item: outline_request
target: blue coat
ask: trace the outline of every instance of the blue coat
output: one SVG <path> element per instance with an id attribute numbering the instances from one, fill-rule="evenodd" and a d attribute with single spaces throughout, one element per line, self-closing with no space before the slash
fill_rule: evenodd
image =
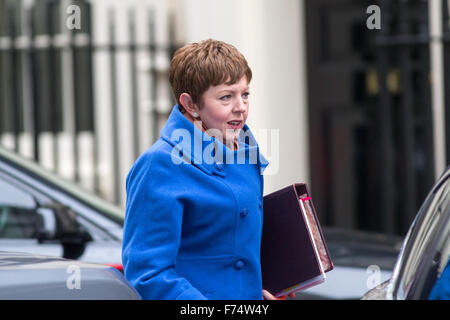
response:
<path id="1" fill-rule="evenodd" d="M 428 299 L 431 300 L 450 300 L 450 259 L 448 259 L 445 269 L 442 272 L 440 276 L 437 280 L 433 286 L 429 296 Z"/>
<path id="2" fill-rule="evenodd" d="M 145 299 L 262 299 L 260 248 L 262 228 L 263 172 L 268 162 L 259 152 L 259 148 L 249 128 L 245 125 L 239 137 L 239 150 L 233 152 L 220 142 L 197 129 L 179 110 L 176 104 L 157 141 L 136 160 L 127 177 L 126 184 L 127 196 L 122 255 L 125 277 Z"/>

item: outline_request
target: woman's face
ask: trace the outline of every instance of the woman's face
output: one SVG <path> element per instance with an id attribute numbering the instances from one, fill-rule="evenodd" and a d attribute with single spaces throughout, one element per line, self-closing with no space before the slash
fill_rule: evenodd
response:
<path id="1" fill-rule="evenodd" d="M 249 86 L 246 78 L 244 75 L 237 83 L 229 85 L 225 84 L 221 84 L 216 86 L 212 86 L 201 95 L 200 102 L 200 108 L 197 108 L 203 126 L 211 132 L 213 136 L 222 140 L 222 142 L 228 146 L 232 144 L 239 134 L 247 119 L 249 107 Z M 215 132 L 220 133 L 221 137 L 218 137 Z"/>

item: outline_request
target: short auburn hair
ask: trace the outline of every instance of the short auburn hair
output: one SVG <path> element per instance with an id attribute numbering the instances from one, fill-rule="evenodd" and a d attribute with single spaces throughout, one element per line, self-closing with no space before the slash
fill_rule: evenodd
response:
<path id="1" fill-rule="evenodd" d="M 201 96 L 209 87 L 224 84 L 230 85 L 238 82 L 245 75 L 248 83 L 250 83 L 252 76 L 252 72 L 245 58 L 234 46 L 221 41 L 210 39 L 204 41 L 188 44 L 176 50 L 172 59 L 170 66 L 169 81 L 175 98 L 183 112 L 185 111 L 180 103 L 179 98 L 182 93 L 188 93 L 194 102 L 199 104 Z"/>

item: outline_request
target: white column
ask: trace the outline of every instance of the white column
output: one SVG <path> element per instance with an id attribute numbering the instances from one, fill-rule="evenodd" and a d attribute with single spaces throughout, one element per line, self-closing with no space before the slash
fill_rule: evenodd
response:
<path id="1" fill-rule="evenodd" d="M 58 133 L 56 138 L 59 151 L 57 155 L 59 164 L 58 173 L 66 179 L 74 180 L 77 161 L 75 158 L 76 130 L 75 125 L 75 109 L 76 107 L 74 103 L 75 99 L 74 85 L 73 54 L 72 50 L 69 45 L 71 32 L 66 25 L 67 9 L 71 4 L 69 0 L 64 0 L 60 8 L 60 16 L 65 18 L 60 20 L 61 33 L 55 37 L 56 43 L 62 47 L 60 64 L 62 69 L 61 87 L 63 91 L 62 98 L 62 132 Z"/>
<path id="2" fill-rule="evenodd" d="M 97 138 L 97 169 L 99 177 L 99 188 L 103 197 L 111 201 L 114 201 L 114 185 L 119 182 L 115 180 L 113 160 L 115 161 L 114 157 L 113 132 L 116 126 L 112 122 L 112 97 L 113 89 L 111 86 L 111 74 L 110 63 L 111 55 L 107 47 L 109 43 L 109 38 L 108 11 L 109 7 L 107 2 L 103 1 L 91 1 L 92 8 L 93 26 L 93 42 L 94 46 L 104 46 L 105 50 L 95 49 L 93 56 L 93 83 L 95 131 Z"/>
<path id="3" fill-rule="evenodd" d="M 444 66 L 443 55 L 442 32 L 443 17 L 442 16 L 442 0 L 428 0 L 429 7 L 430 35 L 431 39 L 430 44 L 431 93 L 432 101 L 433 136 L 434 161 L 435 171 L 435 178 L 438 178 L 442 174 L 446 167 L 445 124 L 445 112 L 444 89 Z"/>

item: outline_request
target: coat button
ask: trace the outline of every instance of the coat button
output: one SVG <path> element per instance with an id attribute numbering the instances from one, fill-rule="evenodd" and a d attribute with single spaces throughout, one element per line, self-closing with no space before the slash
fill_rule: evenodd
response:
<path id="1" fill-rule="evenodd" d="M 242 217 L 243 217 L 247 216 L 248 212 L 248 210 L 249 209 L 245 208 L 241 210 L 240 215 Z"/>
<path id="2" fill-rule="evenodd" d="M 240 270 L 244 268 L 245 266 L 245 262 L 242 260 L 237 260 L 235 263 L 235 268 L 236 270 Z"/>
<path id="3" fill-rule="evenodd" d="M 259 203 L 259 208 L 262 209 L 263 205 L 261 201 Z"/>

